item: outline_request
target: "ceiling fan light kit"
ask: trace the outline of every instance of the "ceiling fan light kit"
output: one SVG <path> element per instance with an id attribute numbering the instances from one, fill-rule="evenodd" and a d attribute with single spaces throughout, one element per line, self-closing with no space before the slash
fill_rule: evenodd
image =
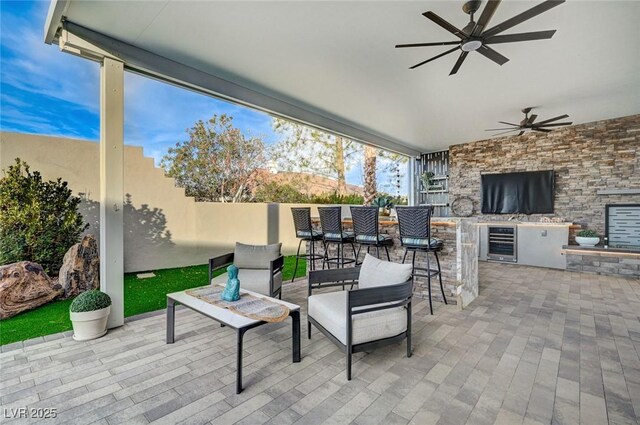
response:
<path id="1" fill-rule="evenodd" d="M 491 28 L 485 30 L 502 0 L 488 0 L 477 22 L 474 21 L 474 15 L 480 8 L 482 2 L 478 0 L 472 0 L 465 3 L 461 9 L 471 17 L 469 23 L 461 30 L 431 11 L 423 13 L 425 17 L 460 39 L 455 41 L 399 44 L 394 47 L 399 48 L 405 48 L 439 46 L 451 45 L 456 47 L 410 67 L 411 70 L 458 50 L 462 51 L 449 76 L 456 74 L 470 52 L 477 52 L 496 63 L 502 65 L 510 60 L 488 46 L 494 44 L 550 39 L 554 35 L 555 30 L 540 31 L 505 35 L 497 35 L 507 30 L 555 7 L 561 4 L 566 0 L 548 0 Z"/>

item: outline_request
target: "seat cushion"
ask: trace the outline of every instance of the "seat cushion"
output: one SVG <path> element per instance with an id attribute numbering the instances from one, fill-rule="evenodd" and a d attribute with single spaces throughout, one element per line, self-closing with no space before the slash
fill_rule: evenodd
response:
<path id="1" fill-rule="evenodd" d="M 352 344 L 358 344 L 395 336 L 407 330 L 407 314 L 404 307 L 395 307 L 389 309 L 352 315 L 352 326 L 353 332 Z M 313 295 L 308 298 L 308 314 L 342 343 L 346 345 L 347 340 L 346 333 L 346 319 L 347 291 L 339 291 Z M 373 306 L 361 307 L 368 308 Z"/>
<path id="2" fill-rule="evenodd" d="M 433 238 L 416 238 L 402 237 L 402 245 L 422 247 L 421 246 L 428 247 L 432 249 L 438 249 L 443 247 L 443 242 L 441 239 Z"/>
<path id="3" fill-rule="evenodd" d="M 311 238 L 313 234 L 313 238 L 320 238 L 322 237 L 322 233 L 320 231 L 314 230 L 312 232 L 306 231 L 297 231 L 296 234 L 298 238 Z"/>
<path id="4" fill-rule="evenodd" d="M 269 269 L 271 262 L 280 256 L 281 248 L 282 243 L 278 243 L 267 245 L 249 245 L 240 243 L 236 243 L 234 254 L 234 264 L 240 269 Z"/>
<path id="5" fill-rule="evenodd" d="M 384 234 L 380 234 L 378 235 L 377 236 L 377 240 L 375 235 L 360 235 L 356 236 L 356 241 L 361 242 L 380 242 L 389 241 L 393 240 L 391 235 Z"/>
<path id="6" fill-rule="evenodd" d="M 355 236 L 353 232 L 350 232 L 346 231 L 348 232 L 336 233 L 325 232 L 323 237 L 327 240 L 332 240 L 339 241 L 347 239 L 351 239 Z"/>
<path id="7" fill-rule="evenodd" d="M 270 270 L 248 269 L 239 269 L 238 274 L 238 278 L 240 282 L 240 288 L 253 291 L 264 295 L 271 296 L 269 292 L 270 274 Z M 213 278 L 211 282 L 212 285 L 226 285 L 228 278 L 227 272 Z M 282 276 L 280 272 L 274 276 L 274 292 L 280 288 L 282 284 Z"/>
<path id="8" fill-rule="evenodd" d="M 358 283 L 358 288 L 366 288 L 389 285 L 400 284 L 405 282 L 411 278 L 412 272 L 412 264 L 402 264 L 385 261 L 380 260 L 372 255 L 366 254 L 360 269 Z"/>

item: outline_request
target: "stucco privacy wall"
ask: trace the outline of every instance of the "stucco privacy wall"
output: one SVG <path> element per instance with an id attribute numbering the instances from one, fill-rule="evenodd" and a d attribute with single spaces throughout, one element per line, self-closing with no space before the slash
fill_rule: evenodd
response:
<path id="1" fill-rule="evenodd" d="M 125 268 L 126 272 L 175 267 L 205 263 L 209 257 L 231 250 L 235 241 L 260 244 L 278 240 L 278 235 L 273 233 L 273 226 L 268 226 L 269 212 L 278 207 L 267 204 L 228 204 L 195 202 L 192 198 L 184 196 L 184 190 L 174 186 L 173 179 L 164 177 L 163 171 L 155 167 L 152 159 L 143 156 L 142 148 L 126 146 L 124 155 L 125 165 L 124 187 L 127 198 L 125 202 Z M 18 157 L 26 161 L 33 170 L 40 171 L 45 179 L 55 179 L 59 177 L 68 182 L 75 194 L 84 194 L 82 212 L 90 227 L 87 231 L 99 237 L 99 145 L 95 142 L 74 139 L 0 132 L 0 169 L 6 169 Z"/>
<path id="2" fill-rule="evenodd" d="M 640 195 L 598 195 L 596 191 L 606 189 L 640 189 L 640 114 L 621 118 L 583 124 L 548 133 L 529 132 L 522 136 L 506 137 L 480 141 L 450 147 L 450 188 L 452 201 L 456 196 L 468 196 L 473 199 L 475 212 L 480 215 L 481 199 L 480 173 L 499 173 L 520 171 L 555 170 L 556 180 L 555 214 L 548 216 L 557 216 L 577 223 L 584 224 L 600 233 L 604 234 L 605 204 L 616 203 L 640 203 Z M 529 220 L 539 221 L 540 215 L 530 215 Z M 484 216 L 483 218 L 505 219 L 505 216 Z"/>
<path id="3" fill-rule="evenodd" d="M 126 194 L 124 217 L 125 272 L 140 271 L 206 263 L 208 258 L 232 250 L 235 241 L 247 243 L 262 244 L 282 241 L 284 254 L 295 253 L 297 246 L 290 208 L 298 204 L 230 204 L 198 202 L 184 195 L 184 190 L 175 187 L 173 179 L 166 178 L 162 170 L 154 166 L 153 159 L 144 157 L 141 147 L 125 146 L 124 159 L 125 163 L 124 190 Z M 99 146 L 96 142 L 74 139 L 4 132 L 0 132 L 0 169 L 6 169 L 18 157 L 26 161 L 34 171 L 40 171 L 45 179 L 62 178 L 76 194 L 83 194 L 82 212 L 90 227 L 87 232 L 99 237 Z M 312 208 L 312 215 L 317 216 L 317 205 L 304 205 Z M 343 207 L 343 215 L 350 216 L 349 207 Z"/>

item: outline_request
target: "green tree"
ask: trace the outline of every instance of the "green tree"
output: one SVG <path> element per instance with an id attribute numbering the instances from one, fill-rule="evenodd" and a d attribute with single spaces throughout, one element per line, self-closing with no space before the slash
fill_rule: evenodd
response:
<path id="1" fill-rule="evenodd" d="M 71 188 L 59 178 L 55 181 L 43 181 L 41 174 L 37 171 L 31 172 L 28 164 L 16 157 L 16 163 L 8 168 L 0 180 L 0 264 L 7 264 L 20 261 L 31 261 L 40 264 L 47 273 L 57 275 L 66 251 L 79 240 L 81 233 L 88 227 L 78 209 L 81 199 L 72 195 Z"/>
<path id="2" fill-rule="evenodd" d="M 336 192 L 342 195 L 347 194 L 346 173 L 355 165 L 356 155 L 362 152 L 362 145 L 351 140 L 302 125 L 274 117 L 273 126 L 274 130 L 284 136 L 284 139 L 271 150 L 271 156 L 278 169 L 285 171 L 308 172 L 337 180 Z"/>
<path id="3" fill-rule="evenodd" d="M 219 116 L 215 115 L 205 123 L 201 119 L 188 131 L 189 141 L 178 142 L 174 148 L 170 148 L 161 161 L 161 166 L 165 169 L 166 175 L 175 179 L 177 186 L 185 188 L 186 196 L 192 196 L 198 201 L 238 202 L 250 200 L 252 186 L 256 184 L 257 170 L 265 166 L 265 149 L 263 141 L 258 138 L 244 136 L 240 130 L 233 126 L 232 117 L 224 114 Z"/>
<path id="4" fill-rule="evenodd" d="M 257 202 L 291 203 L 309 203 L 309 197 L 303 193 L 296 187 L 289 183 L 282 183 L 274 181 L 262 184 L 255 190 L 254 200 Z"/>

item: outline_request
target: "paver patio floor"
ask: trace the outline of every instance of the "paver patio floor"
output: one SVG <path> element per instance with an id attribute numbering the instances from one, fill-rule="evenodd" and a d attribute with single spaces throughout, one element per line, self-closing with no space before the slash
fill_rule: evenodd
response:
<path id="1" fill-rule="evenodd" d="M 0 392 L 3 418 L 19 407 L 57 408 L 57 417 L 39 423 L 116 425 L 156 423 L 213 424 L 350 424 L 563 424 L 637 424 L 640 416 L 640 281 L 519 266 L 481 263 L 480 298 L 462 312 L 455 306 L 435 303 L 435 316 L 428 315 L 428 301 L 414 300 L 414 356 L 406 359 L 404 344 L 355 355 L 352 381 L 346 382 L 343 354 L 315 329 L 311 342 L 306 337 L 306 282 L 285 285 L 282 298 L 302 305 L 302 363 L 291 364 L 291 320 L 250 330 L 245 337 L 244 368 L 244 393 L 235 395 L 235 333 L 186 308 L 176 312 L 176 343 L 165 345 L 165 317 L 161 314 L 131 321 L 98 340 L 82 343 L 73 341 L 69 335 L 59 335 L 2 347 Z M 35 423 L 35 419 L 2 419 L 2 423 Z"/>

